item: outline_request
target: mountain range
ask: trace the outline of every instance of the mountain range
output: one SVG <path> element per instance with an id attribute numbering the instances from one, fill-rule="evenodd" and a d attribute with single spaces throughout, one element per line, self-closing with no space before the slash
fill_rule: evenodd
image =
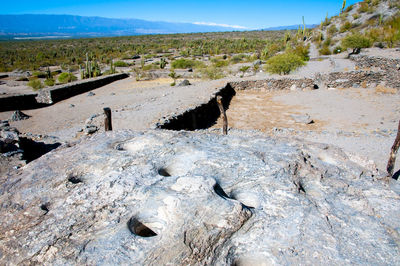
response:
<path id="1" fill-rule="evenodd" d="M 26 39 L 67 38 L 91 37 L 124 36 L 150 34 L 162 34 L 183 33 L 206 32 L 235 31 L 244 30 L 233 27 L 218 25 L 207 25 L 204 23 L 177 23 L 157 21 L 149 21 L 137 19 L 116 19 L 100 17 L 91 17 L 68 15 L 39 15 L 28 14 L 24 15 L 0 15 L 0 39 Z M 274 30 L 297 29 L 299 25 L 287 26 L 263 29 L 266 30 Z"/>

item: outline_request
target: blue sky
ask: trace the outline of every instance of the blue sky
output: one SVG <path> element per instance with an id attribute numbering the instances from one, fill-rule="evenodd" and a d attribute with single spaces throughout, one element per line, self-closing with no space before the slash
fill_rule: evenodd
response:
<path id="1" fill-rule="evenodd" d="M 187 0 L 183 1 L 179 0 L 150 0 L 144 1 L 110 0 L 71 0 L 65 1 L 49 0 L 43 1 L 21 0 L 16 2 L 10 1 L 3 2 L 0 14 L 66 14 L 86 16 L 98 16 L 112 18 L 134 18 L 155 21 L 182 22 L 193 22 L 235 25 L 249 29 L 255 29 L 278 26 L 300 24 L 302 23 L 302 16 L 304 16 L 307 24 L 318 24 L 325 18 L 327 11 L 329 16 L 337 14 L 342 6 L 342 0 L 326 0 L 322 1 L 312 0 L 306 1 L 286 0 L 258 0 L 254 1 L 250 0 L 245 1 L 235 0 Z M 356 0 L 347 0 L 347 6 L 357 2 Z"/>

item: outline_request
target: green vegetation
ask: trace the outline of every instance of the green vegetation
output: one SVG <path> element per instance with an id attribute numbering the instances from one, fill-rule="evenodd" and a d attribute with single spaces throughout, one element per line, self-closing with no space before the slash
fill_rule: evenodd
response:
<path id="1" fill-rule="evenodd" d="M 89 56 L 87 52 L 86 54 L 86 59 L 83 70 L 81 67 L 80 71 L 81 75 L 81 79 L 83 79 L 101 76 L 102 75 L 99 64 L 98 63 L 94 56 L 92 55 Z M 65 83 L 67 82 L 63 82 L 61 83 Z"/>
<path id="2" fill-rule="evenodd" d="M 239 71 L 242 72 L 241 78 L 242 77 L 243 77 L 246 72 L 250 69 L 250 66 L 244 66 L 240 68 Z"/>
<path id="3" fill-rule="evenodd" d="M 54 86 L 55 84 L 55 80 L 52 78 L 47 78 L 44 82 L 46 86 Z"/>
<path id="4" fill-rule="evenodd" d="M 173 83 L 169 84 L 172 86 L 175 86 L 176 84 L 176 80 L 182 76 L 178 75 L 177 75 L 175 71 L 171 70 L 171 72 L 167 75 L 173 79 Z"/>
<path id="5" fill-rule="evenodd" d="M 188 59 L 182 58 L 176 60 L 171 63 L 171 67 L 174 69 L 182 69 L 195 68 L 199 68 L 204 67 L 204 63 L 200 61 Z"/>
<path id="6" fill-rule="evenodd" d="M 113 63 L 115 67 L 129 67 L 129 64 L 123 61 L 117 61 Z"/>
<path id="7" fill-rule="evenodd" d="M 367 37 L 358 33 L 350 35 L 349 35 L 345 37 L 342 41 L 342 46 L 346 49 L 350 48 L 354 50 L 353 51 L 352 53 L 359 53 L 362 48 L 367 48 L 371 46 L 371 39 L 370 39 Z"/>
<path id="8" fill-rule="evenodd" d="M 279 54 L 269 59 L 266 63 L 265 70 L 269 72 L 269 73 L 278 74 L 283 74 L 285 75 L 296 69 L 301 66 L 305 65 L 305 63 L 300 56 L 297 55 L 293 53 L 288 52 L 284 52 L 286 53 Z"/>
<path id="9" fill-rule="evenodd" d="M 60 40 L 20 41 L 4 41 L 0 42 L 0 72 L 12 71 L 17 69 L 26 70 L 37 70 L 41 67 L 54 66 L 63 66 L 64 70 L 73 69 L 80 69 L 85 63 L 86 59 L 85 54 L 89 53 L 94 61 L 101 65 L 109 64 L 110 58 L 131 58 L 135 55 L 149 55 L 162 54 L 167 55 L 175 52 L 183 54 L 186 56 L 212 56 L 220 54 L 233 54 L 261 52 L 268 43 L 272 43 L 283 38 L 285 31 L 251 31 L 247 32 L 230 32 L 186 34 L 152 35 L 121 37 Z"/>
<path id="10" fill-rule="evenodd" d="M 43 87 L 43 86 L 42 82 L 38 79 L 34 79 L 30 81 L 26 84 L 31 87 L 32 87 L 32 89 L 36 91 L 42 89 Z"/>
<path id="11" fill-rule="evenodd" d="M 63 84 L 68 83 L 74 81 L 78 80 L 77 79 L 72 73 L 68 73 L 64 72 L 65 73 L 61 73 L 58 77 L 58 81 Z"/>
<path id="12" fill-rule="evenodd" d="M 160 69 L 164 69 L 168 63 L 165 58 L 161 58 L 160 61 Z"/>
<path id="13" fill-rule="evenodd" d="M 200 73 L 201 73 L 203 78 L 207 79 L 216 80 L 214 79 L 219 79 L 224 77 L 224 74 L 220 67 L 218 68 L 214 66 L 208 66 L 208 67 L 200 69 Z"/>

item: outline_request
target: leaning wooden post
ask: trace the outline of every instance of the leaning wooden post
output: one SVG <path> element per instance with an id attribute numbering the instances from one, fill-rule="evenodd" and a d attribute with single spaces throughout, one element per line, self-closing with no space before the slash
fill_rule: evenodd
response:
<path id="1" fill-rule="evenodd" d="M 387 166 L 387 171 L 390 177 L 394 176 L 393 175 L 393 172 L 396 159 L 396 155 L 400 145 L 400 122 L 399 120 L 398 130 L 396 138 L 393 145 L 391 149 L 390 157 Z"/>
<path id="2" fill-rule="evenodd" d="M 228 123 L 226 113 L 222 103 L 222 98 L 221 96 L 217 96 L 216 101 L 217 99 L 218 106 L 223 117 L 223 134 L 226 135 L 227 135 Z"/>
<path id="3" fill-rule="evenodd" d="M 105 131 L 112 131 L 112 124 L 111 113 L 111 109 L 107 107 L 105 108 L 103 108 L 105 116 Z"/>

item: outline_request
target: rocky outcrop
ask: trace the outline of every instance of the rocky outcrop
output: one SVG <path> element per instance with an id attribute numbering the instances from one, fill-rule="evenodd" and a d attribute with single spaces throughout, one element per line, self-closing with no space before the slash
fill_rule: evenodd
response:
<path id="1" fill-rule="evenodd" d="M 230 131 L 230 135 L 222 136 L 200 132 L 178 132 L 157 130 L 145 132 L 122 131 L 99 134 L 78 144 L 51 152 L 25 166 L 18 174 L 1 183 L 0 264 L 77 264 L 201 265 L 271 265 L 294 264 L 311 265 L 325 263 L 329 265 L 360 264 L 375 264 L 396 265 L 400 263 L 400 198 L 387 183 L 377 179 L 377 174 L 336 148 L 328 145 L 307 144 L 291 140 L 265 137 L 254 133 Z"/>

